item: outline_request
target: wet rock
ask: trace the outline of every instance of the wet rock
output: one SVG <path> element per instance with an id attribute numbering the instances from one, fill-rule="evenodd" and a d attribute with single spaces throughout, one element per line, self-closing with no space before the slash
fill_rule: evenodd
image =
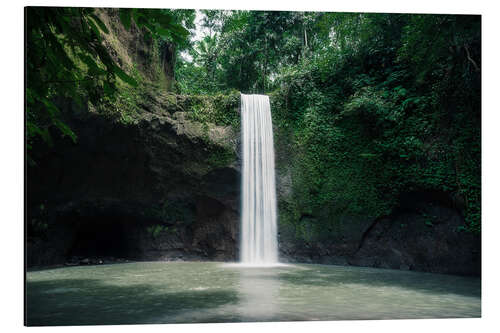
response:
<path id="1" fill-rule="evenodd" d="M 345 224 L 347 231 L 340 231 L 339 236 L 330 240 L 319 240 L 307 243 L 297 242 L 294 238 L 287 234 L 287 230 L 281 225 L 280 244 L 280 255 L 287 260 L 307 262 L 374 267 L 465 275 L 480 275 L 481 269 L 481 247 L 480 236 L 463 231 L 464 220 L 459 210 L 453 200 L 443 195 L 430 194 L 426 196 L 421 193 L 415 196 L 408 195 L 399 208 L 389 216 L 365 224 L 364 229 L 355 225 Z"/>
<path id="2" fill-rule="evenodd" d="M 89 258 L 84 258 L 86 259 L 82 259 L 80 262 L 80 265 L 87 265 L 91 264 L 91 262 Z"/>
<path id="3" fill-rule="evenodd" d="M 401 264 L 399 268 L 401 270 L 410 270 L 410 266 L 406 264 Z"/>
<path id="4" fill-rule="evenodd" d="M 65 264 L 63 265 L 68 266 L 76 266 L 80 264 L 77 262 L 65 262 Z"/>

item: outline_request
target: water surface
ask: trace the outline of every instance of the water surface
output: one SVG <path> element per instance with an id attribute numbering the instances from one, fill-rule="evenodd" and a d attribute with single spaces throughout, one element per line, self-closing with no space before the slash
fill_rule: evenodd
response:
<path id="1" fill-rule="evenodd" d="M 218 322 L 382 319 L 422 318 L 479 317 L 481 313 L 480 296 L 480 279 L 476 278 L 369 268 L 317 265 L 295 265 L 260 268 L 209 262 L 139 262 L 109 265 L 69 267 L 27 272 L 27 325 L 77 325 Z"/>

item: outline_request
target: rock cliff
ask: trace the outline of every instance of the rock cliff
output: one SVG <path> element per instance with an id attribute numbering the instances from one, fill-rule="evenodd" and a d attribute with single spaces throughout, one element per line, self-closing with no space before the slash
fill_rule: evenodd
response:
<path id="1" fill-rule="evenodd" d="M 124 86 L 117 101 L 97 106 L 90 105 L 80 106 L 61 98 L 55 101 L 63 111 L 65 120 L 78 137 L 77 143 L 55 136 L 52 148 L 41 143 L 33 148 L 36 165 L 27 167 L 26 225 L 28 266 L 84 262 L 89 264 L 94 259 L 114 261 L 118 258 L 133 260 L 208 260 L 233 261 L 238 259 L 240 190 L 239 93 L 214 96 L 181 96 L 170 91 L 173 85 L 169 70 L 162 72 L 168 65 L 154 60 L 155 47 L 142 41 L 139 28 L 132 27 L 131 31 L 123 31 L 113 10 L 100 12 L 101 18 L 113 28 L 104 41 L 118 62 L 125 68 L 138 63 L 139 88 L 133 89 Z M 480 275 L 480 236 L 460 230 L 463 223 L 460 200 L 445 193 L 409 192 L 401 197 L 397 206 L 390 214 L 378 218 L 344 216 L 340 207 L 325 207 L 325 211 L 340 212 L 338 216 L 327 216 L 322 212 L 304 211 L 297 216 L 284 218 L 284 206 L 296 204 L 298 194 L 294 192 L 302 175 L 293 172 L 293 165 L 301 153 L 289 144 L 290 139 L 275 130 L 278 198 L 280 211 L 279 224 L 280 257 L 282 261 L 366 266 L 470 275 Z M 335 220 L 330 231 L 319 235 L 309 231 L 326 219 Z"/>

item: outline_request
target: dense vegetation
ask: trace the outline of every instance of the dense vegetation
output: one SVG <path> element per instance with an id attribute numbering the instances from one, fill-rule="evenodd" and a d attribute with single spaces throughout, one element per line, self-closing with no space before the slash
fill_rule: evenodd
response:
<path id="1" fill-rule="evenodd" d="M 130 97 L 129 87 L 137 87 L 141 78 L 135 65 L 125 68 L 112 53 L 103 40 L 103 35 L 110 34 L 110 27 L 105 24 L 96 9 L 90 8 L 62 7 L 26 7 L 26 128 L 28 159 L 30 163 L 35 164 L 30 151 L 34 141 L 41 139 L 48 144 L 52 144 L 52 135 L 56 133 L 68 136 L 74 141 L 78 138 L 69 126 L 65 123 L 57 102 L 63 98 L 67 98 L 81 106 L 89 104 L 96 106 L 109 105 L 118 99 L 123 101 Z M 190 27 L 194 19 L 194 10 L 181 10 L 119 9 L 119 19 L 125 29 L 130 30 L 132 25 L 142 31 L 142 35 L 146 42 L 155 46 L 160 53 L 172 46 L 181 49 L 188 46 L 188 32 L 182 23 Z"/>
<path id="2" fill-rule="evenodd" d="M 195 12 L 191 10 L 120 10 L 120 21 L 126 29 L 135 24 L 156 48 L 156 61 L 165 58 L 165 51 L 173 52 L 175 85 L 167 88 L 178 94 L 193 95 L 214 95 L 215 101 L 228 94 L 233 101 L 237 92 L 271 94 L 278 155 L 288 158 L 277 163 L 279 174 L 292 173 L 293 199 L 280 203 L 280 221 L 294 226 L 300 237 L 325 236 L 348 219 L 375 218 L 389 214 L 397 205 L 402 194 L 413 192 L 443 192 L 454 200 L 465 216 L 464 231 L 478 232 L 480 228 L 481 136 L 481 22 L 479 16 L 242 11 L 203 10 L 202 24 L 207 32 L 200 41 L 189 38 L 188 29 L 194 29 Z M 59 115 L 56 99 L 62 96 L 78 102 L 101 106 L 134 104 L 145 84 L 137 70 L 119 65 L 100 40 L 109 28 L 92 9 L 74 8 L 29 8 L 27 24 L 27 141 L 29 149 L 33 141 L 41 138 L 50 144 L 50 135 L 58 132 L 78 140 Z M 238 115 L 216 112 L 201 97 L 194 97 L 191 119 L 238 127 Z M 314 216 L 314 221 L 306 225 L 304 216 Z M 427 224 L 432 225 L 432 217 L 428 217 Z"/>
<path id="3" fill-rule="evenodd" d="M 279 149 L 285 149 L 287 158 L 292 160 L 293 200 L 280 206 L 280 221 L 292 223 L 304 238 L 309 233 L 326 235 L 346 218 L 379 217 L 390 213 L 404 192 L 445 192 L 458 203 L 466 219 L 464 230 L 480 231 L 480 127 L 481 123 L 480 82 L 480 18 L 476 16 L 281 12 L 247 11 L 205 11 L 203 23 L 210 33 L 190 49 L 193 61 L 178 60 L 177 65 L 177 79 L 180 89 L 186 93 L 215 93 L 223 90 L 236 89 L 245 92 L 271 93 Z M 303 216 L 315 216 L 313 225 L 304 224 Z M 289 168 L 290 160 L 277 165 Z M 426 223 L 432 226 L 432 217 L 426 217 Z"/>

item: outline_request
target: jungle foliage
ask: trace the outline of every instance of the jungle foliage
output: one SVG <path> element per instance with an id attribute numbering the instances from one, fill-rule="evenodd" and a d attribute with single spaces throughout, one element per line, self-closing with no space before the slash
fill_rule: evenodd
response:
<path id="1" fill-rule="evenodd" d="M 294 224 L 300 230 L 301 216 L 314 216 L 316 234 L 324 233 L 347 217 L 372 218 L 388 214 L 397 204 L 402 193 L 436 191 L 452 196 L 463 211 L 467 223 L 464 230 L 480 231 L 480 217 L 481 151 L 480 146 L 481 112 L 481 21 L 479 16 L 284 12 L 246 11 L 205 11 L 204 24 L 210 32 L 190 50 L 193 61 L 179 60 L 177 66 L 177 79 L 182 92 L 213 94 L 234 88 L 245 93 L 267 93 L 271 95 L 277 148 L 287 152 L 288 161 L 277 165 L 293 174 L 293 199 L 280 207 L 280 220 Z"/>
<path id="2" fill-rule="evenodd" d="M 481 17 L 468 15 L 434 15 L 202 10 L 202 25 L 206 32 L 201 40 L 193 41 L 188 30 L 194 28 L 195 12 L 191 10 L 122 9 L 119 13 L 121 23 L 128 30 L 133 23 L 162 50 L 166 44 L 175 50 L 174 68 L 177 93 L 184 95 L 213 95 L 214 100 L 234 100 L 235 92 L 269 94 L 271 98 L 277 153 L 288 160 L 277 160 L 278 173 L 292 175 L 292 198 L 280 205 L 280 221 L 294 225 L 298 231 L 305 230 L 302 217 L 312 215 L 312 234 L 326 234 L 347 219 L 375 218 L 391 213 L 402 194 L 413 192 L 441 192 L 452 198 L 465 217 L 464 231 L 480 231 L 481 196 Z M 117 64 L 101 41 L 109 29 L 94 9 L 31 7 L 26 11 L 26 127 L 28 152 L 33 141 L 41 139 L 50 144 L 52 134 L 58 133 L 76 140 L 75 134 L 65 123 L 56 102 L 61 96 L 82 104 L 105 105 L 122 94 L 133 102 L 139 77 L 134 74 L 134 68 L 124 68 Z M 191 108 L 190 118 L 194 120 L 238 127 L 240 122 L 236 114 L 225 114 L 202 100 Z"/>

